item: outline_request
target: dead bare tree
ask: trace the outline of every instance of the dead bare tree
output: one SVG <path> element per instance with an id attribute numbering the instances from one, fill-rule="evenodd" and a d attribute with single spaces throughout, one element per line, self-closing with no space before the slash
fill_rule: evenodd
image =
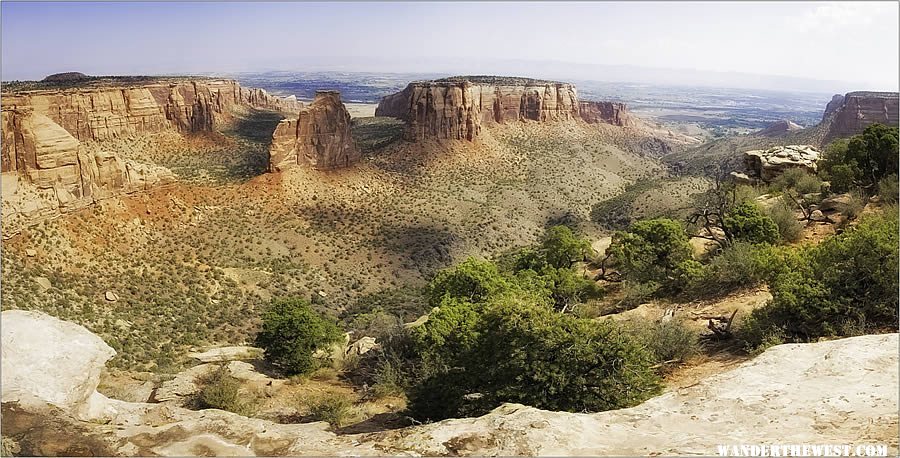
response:
<path id="1" fill-rule="evenodd" d="M 698 201 L 697 209 L 687 218 L 688 223 L 701 229 L 695 236 L 699 238 L 710 240 L 718 244 L 721 249 L 725 249 L 733 243 L 735 236 L 725 223 L 725 219 L 728 212 L 735 204 L 737 199 L 736 187 L 726 180 L 725 168 L 720 167 L 718 173 L 715 174 L 715 186 Z"/>

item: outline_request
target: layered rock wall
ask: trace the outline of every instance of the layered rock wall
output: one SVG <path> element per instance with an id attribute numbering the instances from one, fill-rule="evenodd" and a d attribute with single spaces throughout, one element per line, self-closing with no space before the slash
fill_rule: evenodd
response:
<path id="1" fill-rule="evenodd" d="M 852 92 L 843 96 L 837 95 L 827 104 L 822 123 L 825 127 L 824 143 L 839 138 L 847 137 L 861 133 L 867 126 L 878 123 L 896 127 L 900 121 L 900 96 L 895 92 Z"/>
<path id="2" fill-rule="evenodd" d="M 275 130 L 269 152 L 269 171 L 276 172 L 297 165 L 307 165 L 320 170 L 327 170 L 349 166 L 361 157 L 361 153 L 354 143 L 350 131 L 350 115 L 343 103 L 338 92 L 330 91 L 321 91 L 316 93 L 314 101 L 307 107 L 301 110 L 297 118 L 282 121 Z"/>
<path id="3" fill-rule="evenodd" d="M 176 82 L 161 82 L 131 87 L 84 88 L 50 91 L 35 91 L 4 95 L 3 110 L 30 109 L 51 119 L 80 141 L 104 140 L 130 134 L 159 132 L 167 130 L 176 130 L 183 133 L 209 132 L 231 121 L 236 107 L 248 107 L 296 113 L 303 105 L 294 98 L 280 98 L 270 95 L 261 89 L 248 89 L 231 80 L 180 80 Z"/>
<path id="4" fill-rule="evenodd" d="M 579 118 L 579 104 L 574 86 L 564 83 L 527 80 L 509 84 L 490 84 L 461 80 L 410 83 L 402 92 L 385 97 L 376 109 L 376 116 L 390 116 L 405 120 L 408 125 L 407 135 L 410 140 L 421 140 L 427 138 L 473 140 L 479 135 L 482 126 L 523 120 L 529 120 L 542 122 L 575 119 Z"/>
<path id="5" fill-rule="evenodd" d="M 637 124 L 635 120 L 627 110 L 626 104 L 617 102 L 589 101 L 583 101 L 579 102 L 580 118 L 590 124 L 604 123 L 622 127 L 631 127 Z"/>
<path id="6" fill-rule="evenodd" d="M 160 81 L 129 87 L 85 87 L 72 89 L 32 91 L 4 94 L 0 122 L 2 137 L 0 148 L 0 170 L 3 176 L 2 192 L 4 236 L 15 234 L 18 229 L 34 220 L 89 205 L 97 200 L 145 189 L 175 180 L 173 174 L 166 169 L 123 159 L 113 151 L 104 151 L 103 141 L 123 136 L 165 132 L 192 133 L 213 131 L 233 121 L 235 112 L 248 108 L 298 112 L 303 106 L 293 98 L 273 97 L 262 90 L 241 88 L 237 82 L 228 80 L 182 80 Z M 84 142 L 97 142 L 99 152 L 89 153 Z"/>

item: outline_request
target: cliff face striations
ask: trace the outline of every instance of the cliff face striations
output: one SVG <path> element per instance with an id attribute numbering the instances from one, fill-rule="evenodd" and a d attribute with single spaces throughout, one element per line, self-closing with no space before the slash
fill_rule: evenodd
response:
<path id="1" fill-rule="evenodd" d="M 237 82 L 230 80 L 169 81 L 129 87 L 85 88 L 23 92 L 4 96 L 3 110 L 17 110 L 30 109 L 51 119 L 80 141 L 103 140 L 129 134 L 158 132 L 173 129 L 183 133 L 211 131 L 231 121 L 236 107 L 248 107 L 290 112 L 297 112 L 303 106 L 293 98 L 283 99 L 269 95 L 264 90 L 241 88 Z"/>
<path id="2" fill-rule="evenodd" d="M 861 133 L 865 128 L 874 123 L 880 123 L 895 127 L 900 121 L 900 100 L 897 92 L 852 92 L 843 96 L 837 95 L 827 104 L 822 123 L 825 127 L 824 142 L 826 143 L 837 138 L 846 137 Z"/>
<path id="3" fill-rule="evenodd" d="M 638 121 L 629 114 L 625 103 L 594 101 L 579 101 L 575 87 L 567 83 L 518 78 L 475 76 L 471 77 L 455 77 L 440 80 L 410 83 L 403 91 L 383 98 L 376 109 L 376 116 L 389 116 L 407 121 L 407 140 L 418 141 L 427 138 L 466 140 L 472 141 L 480 134 L 483 127 L 510 122 L 526 120 L 541 122 L 580 119 L 590 124 L 608 124 L 621 127 L 638 127 Z"/>
<path id="4" fill-rule="evenodd" d="M 590 124 L 603 123 L 623 127 L 631 127 L 636 125 L 637 123 L 627 110 L 626 103 L 610 102 L 584 101 L 579 103 L 580 116 L 584 121 Z"/>
<path id="5" fill-rule="evenodd" d="M 119 137 L 171 131 L 182 133 L 211 132 L 233 121 L 235 112 L 248 108 L 255 108 L 295 112 L 303 106 L 297 100 L 274 97 L 261 90 L 241 88 L 237 82 L 228 80 L 192 80 L 153 81 L 126 87 L 77 87 L 68 89 L 15 92 L 3 95 L 2 116 L 2 146 L 0 150 L 0 163 L 3 179 L 2 187 L 4 235 L 15 233 L 17 227 L 37 218 L 85 206 L 97 200 L 144 189 L 174 180 L 172 173 L 166 169 L 123 159 L 113 151 L 105 151 L 103 141 Z M 100 148 L 85 148 L 87 142 L 95 142 Z"/>
<path id="6" fill-rule="evenodd" d="M 350 131 L 350 115 L 342 102 L 338 92 L 330 91 L 319 91 L 310 105 L 302 110 L 296 119 L 282 121 L 275 130 L 269 152 L 269 169 L 273 172 L 281 171 L 295 165 L 307 165 L 320 170 L 327 170 L 346 167 L 355 162 L 362 156 L 353 142 Z"/>
<path id="7" fill-rule="evenodd" d="M 406 121 L 408 125 L 407 135 L 411 141 L 427 138 L 474 140 L 480 133 L 482 126 L 524 120 L 545 121 L 576 119 L 579 115 L 579 106 L 574 86 L 564 83 L 515 78 L 463 77 L 425 82 L 410 83 L 402 92 L 385 97 L 376 108 L 376 116 L 392 116 Z"/>

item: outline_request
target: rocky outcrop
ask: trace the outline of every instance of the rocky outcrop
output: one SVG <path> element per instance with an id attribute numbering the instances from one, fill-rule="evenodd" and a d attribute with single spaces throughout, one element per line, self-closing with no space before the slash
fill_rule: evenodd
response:
<path id="1" fill-rule="evenodd" d="M 744 160 L 745 166 L 751 176 L 767 182 L 776 178 L 789 168 L 800 168 L 815 174 L 817 170 L 817 163 L 820 157 L 820 152 L 810 145 L 788 145 L 775 147 L 764 150 L 752 150 L 744 153 Z"/>
<path id="2" fill-rule="evenodd" d="M 294 99 L 283 99 L 269 95 L 264 90 L 243 88 L 234 80 L 183 80 L 155 82 L 127 87 L 90 87 L 59 90 L 29 91 L 4 95 L 3 110 L 30 110 L 48 117 L 80 141 L 104 140 L 125 135 L 175 130 L 184 133 L 212 131 L 232 121 L 235 108 L 248 107 L 296 113 L 303 105 Z"/>
<path id="3" fill-rule="evenodd" d="M 332 91 L 318 91 L 311 105 L 301 110 L 297 118 L 282 121 L 275 130 L 269 152 L 269 169 L 273 172 L 281 171 L 296 165 L 306 165 L 321 170 L 327 170 L 346 167 L 355 162 L 361 157 L 360 151 L 354 144 L 350 131 L 350 115 L 343 103 L 338 92 Z"/>
<path id="4" fill-rule="evenodd" d="M 584 101 L 579 103 L 580 117 L 586 122 L 590 124 L 604 123 L 622 127 L 628 127 L 636 125 L 634 118 L 628 113 L 626 104 L 615 102 Z"/>
<path id="5" fill-rule="evenodd" d="M 823 144 L 835 139 L 846 137 L 861 133 L 867 126 L 878 123 L 896 127 L 900 121 L 900 94 L 893 92 L 851 92 L 844 96 L 836 95 L 828 104 L 824 112 L 822 124 L 825 128 Z"/>
<path id="6" fill-rule="evenodd" d="M 558 120 L 578 119 L 579 115 L 579 104 L 574 86 L 566 83 L 543 81 L 520 78 L 457 77 L 441 80 L 411 83 L 401 92 L 383 98 L 376 110 L 376 116 L 391 116 L 407 121 L 407 138 L 414 141 L 429 138 L 465 140 L 474 140 L 479 134 L 483 126 L 488 125 L 525 120 L 544 122 Z"/>
<path id="7" fill-rule="evenodd" d="M 125 193 L 131 193 L 174 181 L 174 176 L 168 169 L 123 159 L 111 151 L 88 152 L 82 143 L 52 119 L 31 109 L 8 109 L 4 107 L 2 114 L 3 144 L 0 153 L 2 160 L 2 193 L 4 236 L 11 236 L 24 226 L 38 219 L 83 207 L 99 200 Z"/>
<path id="8" fill-rule="evenodd" d="M 326 430 L 325 423 L 280 424 L 216 410 L 192 411 L 172 405 L 126 402 L 109 399 L 96 392 L 97 375 L 113 351 L 85 329 L 35 312 L 3 311 L 3 374 L 2 427 L 7 445 L 26 455 L 366 455 L 619 455 L 718 455 L 717 444 L 789 443 L 888 444 L 893 455 L 897 453 L 898 393 L 898 334 L 873 335 L 809 344 L 780 345 L 747 362 L 688 387 L 669 392 L 631 408 L 591 414 L 552 412 L 508 403 L 481 417 L 457 419 L 373 434 L 337 435 Z M 237 374 L 241 368 L 230 362 L 228 371 Z"/>
<path id="9" fill-rule="evenodd" d="M 767 137 L 779 137 L 803 129 L 803 127 L 789 120 L 780 120 L 754 133 L 756 135 Z"/>
<path id="10" fill-rule="evenodd" d="M 175 180 L 173 174 L 167 169 L 127 160 L 103 147 L 103 141 L 119 137 L 163 132 L 196 133 L 213 131 L 232 122 L 236 111 L 249 108 L 296 112 L 303 106 L 293 98 L 276 98 L 262 90 L 241 88 L 234 80 L 190 79 L 151 81 L 141 85 L 96 87 L 88 83 L 72 89 L 28 91 L 3 94 L 2 117 L 2 145 L 0 149 L 0 170 L 4 176 L 2 189 L 4 237 L 15 234 L 21 227 L 41 218 L 54 215 L 91 204 L 98 200 L 142 190 Z M 96 147 L 85 148 L 87 142 Z"/>

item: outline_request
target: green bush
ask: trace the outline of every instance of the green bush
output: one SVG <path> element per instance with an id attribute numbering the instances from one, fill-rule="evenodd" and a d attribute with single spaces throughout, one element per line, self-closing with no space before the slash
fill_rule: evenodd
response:
<path id="1" fill-rule="evenodd" d="M 723 220 L 723 225 L 727 231 L 731 233 L 736 241 L 745 241 L 753 243 L 774 243 L 778 240 L 779 234 L 778 227 L 774 221 L 762 212 L 756 204 L 749 202 L 745 202 L 736 205 L 728 210 Z"/>
<path id="2" fill-rule="evenodd" d="M 825 177 L 830 180 L 832 190 L 836 192 L 847 192 L 858 187 L 871 190 L 883 177 L 896 173 L 898 169 L 898 127 L 890 127 L 880 124 L 873 124 L 866 128 L 863 133 L 854 136 L 847 140 L 834 141 L 827 149 L 820 164 L 820 169 Z"/>
<path id="3" fill-rule="evenodd" d="M 331 321 L 324 318 L 311 309 L 309 303 L 301 299 L 275 299 L 262 316 L 262 328 L 256 339 L 256 344 L 265 350 L 265 358 L 289 375 L 309 373 L 322 366 L 322 362 L 314 357 L 315 351 L 327 349 L 331 344 L 339 341 L 342 336 L 340 329 Z"/>
<path id="4" fill-rule="evenodd" d="M 426 379 L 410 391 L 410 412 L 415 418 L 435 420 L 453 416 L 482 414 L 504 402 L 518 402 L 544 409 L 572 411 L 598 411 L 632 406 L 659 392 L 659 381 L 652 368 L 653 358 L 635 340 L 611 323 L 585 320 L 554 312 L 546 306 L 517 297 L 507 296 L 487 303 L 467 333 L 470 344 L 466 350 L 425 348 L 425 351 L 436 351 L 448 356 L 447 369 Z M 445 322 L 429 320 L 423 327 L 426 334 L 444 334 Z M 441 342 L 441 338 L 431 338 L 432 345 Z"/>
<path id="5" fill-rule="evenodd" d="M 541 253 L 548 264 L 553 267 L 558 269 L 571 267 L 575 261 L 580 261 L 586 258 L 591 251 L 590 241 L 576 236 L 567 226 L 557 225 L 549 228 L 546 232 L 542 239 L 541 246 Z"/>
<path id="6" fill-rule="evenodd" d="M 878 186 L 878 193 L 883 203 L 896 204 L 900 198 L 900 183 L 896 174 L 885 176 L 880 180 Z"/>
<path id="7" fill-rule="evenodd" d="M 800 168 L 789 168 L 778 177 L 773 184 L 777 190 L 794 190 L 800 193 L 801 195 L 813 193 L 817 193 L 822 191 L 822 183 L 821 179 Z"/>
<path id="8" fill-rule="evenodd" d="M 805 340 L 822 336 L 842 335 L 848 328 L 848 323 L 863 323 L 870 329 L 895 328 L 898 318 L 898 248 L 898 233 L 900 229 L 896 207 L 883 213 L 864 218 L 859 225 L 824 241 L 818 245 L 798 250 L 793 256 L 782 258 L 780 268 L 771 275 L 770 288 L 773 298 L 766 306 L 754 311 L 747 324 L 749 330 L 744 337 L 752 345 L 759 345 L 764 335 L 782 335 L 791 340 Z"/>
<path id="9" fill-rule="evenodd" d="M 802 233 L 803 226 L 797 219 L 791 205 L 786 202 L 784 198 L 780 198 L 777 202 L 766 210 L 766 214 L 777 226 L 779 237 L 782 241 L 790 243 L 799 240 Z"/>
<path id="10" fill-rule="evenodd" d="M 309 415 L 316 421 L 324 421 L 328 423 L 333 427 L 338 428 L 345 426 L 349 423 L 353 415 L 353 404 L 352 400 L 348 395 L 335 393 L 329 393 L 311 403 L 309 407 Z"/>
<path id="11" fill-rule="evenodd" d="M 499 293 L 512 287 L 507 278 L 500 272 L 495 264 L 489 261 L 480 260 L 469 258 L 463 262 L 453 267 L 440 271 L 431 282 L 428 289 L 429 303 L 433 306 L 439 306 L 445 298 L 456 299 L 472 302 L 481 302 L 491 295 Z"/>
<path id="12" fill-rule="evenodd" d="M 765 280 L 770 272 L 773 256 L 770 248 L 745 242 L 735 242 L 711 260 L 704 269 L 701 277 L 692 284 L 691 292 L 701 296 L 713 296 L 726 294 L 738 289 L 755 286 Z"/>
<path id="13" fill-rule="evenodd" d="M 663 218 L 650 220 L 642 220 L 632 225 L 627 231 L 616 233 L 609 249 L 620 266 L 626 278 L 639 283 L 655 282 L 661 284 L 667 284 L 672 280 L 675 271 L 680 263 L 691 258 L 692 252 L 685 229 L 679 222 Z"/>
<path id="14" fill-rule="evenodd" d="M 627 323 L 628 330 L 635 335 L 643 346 L 649 350 L 657 364 L 674 361 L 683 362 L 699 353 L 700 349 L 698 332 L 689 329 L 682 320 L 673 319 L 664 322 L 660 321 L 649 323 L 643 320 L 636 322 Z"/>
<path id="15" fill-rule="evenodd" d="M 224 366 L 216 370 L 208 379 L 200 381 L 203 386 L 197 396 L 196 403 L 198 408 L 205 409 L 213 408 L 237 413 L 241 415 L 248 416 L 252 414 L 252 406 L 244 397 L 239 394 L 240 384 L 238 380 L 231 376 Z"/>

